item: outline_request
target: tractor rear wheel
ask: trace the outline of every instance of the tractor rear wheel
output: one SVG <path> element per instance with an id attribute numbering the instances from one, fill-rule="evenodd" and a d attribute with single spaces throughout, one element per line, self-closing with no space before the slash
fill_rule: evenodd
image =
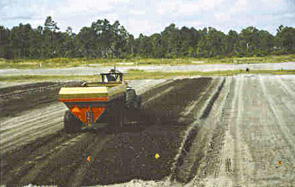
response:
<path id="1" fill-rule="evenodd" d="M 141 107 L 141 96 L 139 96 L 137 95 L 135 90 L 133 89 L 128 89 L 127 91 L 126 89 L 126 94 L 125 107 L 128 109 L 134 109 L 139 110 Z"/>
<path id="2" fill-rule="evenodd" d="M 68 110 L 65 112 L 64 119 L 64 123 L 65 131 L 68 133 L 76 133 L 81 131 L 82 123 L 79 119 Z"/>

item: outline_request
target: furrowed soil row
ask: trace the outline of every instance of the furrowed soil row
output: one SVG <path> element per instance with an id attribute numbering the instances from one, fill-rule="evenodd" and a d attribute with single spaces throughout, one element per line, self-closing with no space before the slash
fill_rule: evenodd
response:
<path id="1" fill-rule="evenodd" d="M 40 107 L 40 105 L 44 105 L 57 100 L 59 89 L 64 86 L 72 86 L 82 84 L 79 82 L 69 82 L 65 83 L 47 82 L 42 83 L 30 84 L 18 86 L 14 86 L 0 89 L 0 117 L 2 118 L 16 115 L 20 112 L 33 108 Z"/>
<path id="2" fill-rule="evenodd" d="M 48 119 L 44 119 L 44 115 L 54 117 L 52 118 L 48 118 L 52 120 L 56 115 L 62 111 L 64 112 L 65 111 L 65 107 L 62 105 L 55 104 L 52 104 L 43 108 L 46 108 L 46 111 L 42 112 L 38 117 L 39 118 L 34 118 L 33 119 L 32 114 L 39 112 L 39 109 L 35 109 L 21 113 L 26 115 L 22 115 L 14 117 L 6 118 L 1 120 L 1 126 L 0 130 L 3 138 L 3 134 L 7 131 L 11 131 L 12 130 L 16 131 L 17 127 L 24 125 L 26 125 L 26 127 L 34 126 L 40 120 L 46 120 Z"/>
<path id="3" fill-rule="evenodd" d="M 201 135 L 197 135 L 204 124 L 203 120 L 208 116 L 211 110 L 213 105 L 225 83 L 225 79 L 218 81 L 216 81 L 214 86 L 205 93 L 207 96 L 206 103 L 201 111 L 201 113 L 197 115 L 198 120 L 193 122 L 187 129 L 184 136 L 183 141 L 175 158 L 175 162 L 172 168 L 171 176 L 168 178 L 172 181 L 176 180 L 177 182 L 186 183 L 190 181 L 193 178 L 197 171 L 201 161 L 205 155 L 204 156 L 204 151 L 206 143 L 207 141 Z M 196 137 L 198 140 L 196 145 Z M 190 149 L 193 147 L 193 150 Z"/>
<path id="4" fill-rule="evenodd" d="M 224 92 L 220 94 L 220 105 L 216 106 L 215 105 L 214 114 L 209 117 L 213 119 L 207 119 L 207 124 L 211 123 L 212 124 L 216 124 L 216 127 L 213 132 L 208 145 L 205 156 L 202 160 L 202 164 L 198 167 L 197 175 L 193 176 L 194 180 L 193 181 L 194 185 L 200 186 L 200 179 L 205 179 L 203 178 L 209 177 L 213 178 L 213 182 L 207 185 L 219 186 L 217 185 L 221 185 L 228 186 L 228 183 L 222 183 L 223 181 L 218 180 L 218 178 L 230 173 L 233 171 L 232 164 L 232 160 L 227 153 L 226 158 L 222 154 L 223 148 L 224 150 L 224 145 L 225 137 L 228 132 L 229 128 L 229 124 L 233 118 L 234 112 L 233 113 L 234 107 L 233 108 L 234 103 L 231 99 L 234 95 L 235 80 L 228 78 L 227 83 L 224 87 Z"/>
<path id="5" fill-rule="evenodd" d="M 57 145 L 61 145 L 68 140 L 73 138 L 78 135 L 68 135 L 62 130 L 52 134 L 48 135 L 48 136 L 36 139 L 36 141 L 30 143 L 24 146 L 19 147 L 11 151 L 1 155 L 1 164 L 2 162 L 1 175 L 3 180 L 2 183 L 5 184 L 17 183 L 18 179 L 25 173 L 35 165 L 38 161 L 42 160 L 54 152 Z"/>
<path id="6" fill-rule="evenodd" d="M 88 156 L 92 157 L 91 153 L 93 153 L 98 144 L 102 146 L 113 137 L 108 135 L 104 132 L 99 133 L 91 133 L 83 134 L 81 138 L 72 140 L 66 146 L 62 146 L 58 153 L 54 154 L 52 157 L 41 163 L 42 167 L 42 171 L 38 169 L 32 173 L 38 173 L 34 179 L 27 178 L 27 182 L 32 181 L 32 183 L 37 185 L 48 184 L 68 185 L 68 183 L 72 181 L 69 180 L 73 175 L 73 174 L 77 169 L 82 167 L 87 161 Z M 29 178 L 32 172 L 27 175 Z M 91 160 L 88 164 L 90 164 Z M 22 181 L 19 182 L 22 183 Z"/>

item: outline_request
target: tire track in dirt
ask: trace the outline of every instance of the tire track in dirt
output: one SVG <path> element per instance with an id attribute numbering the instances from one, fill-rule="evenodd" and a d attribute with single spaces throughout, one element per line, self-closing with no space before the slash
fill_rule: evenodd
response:
<path id="1" fill-rule="evenodd" d="M 6 142 L 9 142 L 17 136 L 18 136 L 23 133 L 24 134 L 31 134 L 28 132 L 38 130 L 44 127 L 35 123 L 46 124 L 50 123 L 55 124 L 63 121 L 62 115 L 55 115 L 57 114 L 61 114 L 61 111 L 54 111 L 50 113 L 49 117 L 51 117 L 51 118 L 47 119 L 47 115 L 45 119 L 42 115 L 40 118 L 36 118 L 30 119 L 26 121 L 21 121 L 16 125 L 12 125 L 11 128 L 8 124 L 8 128 L 1 128 L 1 133 L 3 140 L 2 144 L 6 144 Z M 19 126 L 24 126 L 25 124 L 26 126 L 26 129 L 20 130 Z M 9 123 L 3 122 L 3 124 L 7 124 Z M 58 118 L 52 118 L 53 117 L 55 117 L 58 116 Z M 30 125 L 26 125 L 27 124 L 28 124 Z"/>
<path id="2" fill-rule="evenodd" d="M 202 100 L 206 94 L 209 94 L 209 92 L 212 88 L 212 87 L 217 85 L 213 84 L 217 81 L 212 81 L 208 87 L 207 87 L 205 91 L 201 93 L 199 98 L 197 100 L 190 102 L 181 114 L 184 117 L 188 116 L 188 115 L 193 113 L 193 111 L 196 107 Z M 181 117 L 180 121 L 182 119 Z"/>
<path id="3" fill-rule="evenodd" d="M 281 77 L 278 77 L 274 80 L 276 80 L 276 82 L 280 87 L 288 98 L 288 102 L 286 102 L 282 101 L 282 104 L 289 109 L 290 112 L 291 110 L 294 115 L 295 113 L 295 99 L 294 101 L 295 95 L 295 91 L 294 91 L 288 86 L 287 85 L 282 79 Z"/>
<path id="4" fill-rule="evenodd" d="M 38 161 L 35 161 L 34 166 L 28 171 L 20 178 L 18 183 L 23 184 L 29 184 L 34 181 L 36 180 L 40 180 L 40 176 L 39 175 L 45 171 L 43 170 L 48 170 L 48 167 L 52 164 L 56 165 L 53 167 L 60 167 L 58 162 L 56 162 L 56 160 L 63 157 L 63 154 L 76 146 L 76 144 L 81 142 L 85 136 L 85 134 L 81 134 L 55 147 L 51 153 L 52 154 L 45 155 L 40 156 L 44 158 L 44 161 L 42 158 L 38 164 Z M 46 173 L 46 176 L 48 177 L 51 175 L 48 173 Z"/>
<path id="5" fill-rule="evenodd" d="M 208 138 L 208 143 L 206 149 L 204 158 L 201 160 L 200 165 L 196 174 L 191 182 L 186 186 L 230 186 L 233 184 L 228 182 L 228 178 L 232 171 L 232 160 L 228 157 L 229 155 L 223 156 L 222 152 L 224 148 L 224 142 L 229 133 L 229 123 L 233 120 L 234 110 L 234 104 L 233 99 L 235 84 L 235 79 L 227 77 L 223 90 L 220 95 L 215 105 L 212 110 L 212 114 L 204 121 L 204 125 L 210 126 L 208 134 L 212 131 L 212 135 Z M 228 164 L 223 164 L 226 162 Z"/>
<path id="6" fill-rule="evenodd" d="M 285 76 L 281 75 L 280 78 L 284 80 L 283 81 L 288 83 L 289 86 L 290 84 L 289 88 L 294 92 L 295 92 L 295 78 L 294 80 L 295 76 L 293 75 L 287 75 Z"/>
<path id="7" fill-rule="evenodd" d="M 29 111 L 23 112 L 21 115 L 12 117 L 8 117 L 1 119 L 1 126 L 0 130 L 2 133 L 0 134 L 2 134 L 7 130 L 14 129 L 20 126 L 24 125 L 25 123 L 29 123 L 29 125 L 27 125 L 27 127 L 32 126 L 30 123 L 35 121 L 40 118 L 44 117 L 45 115 L 49 115 L 58 112 L 58 111 L 67 108 L 62 104 L 55 103 L 45 107 L 47 109 L 43 110 L 41 108 L 41 112 L 39 108 L 37 109 L 33 109 Z M 32 115 L 37 113 L 39 115 L 33 116 L 35 115 Z"/>
<path id="8" fill-rule="evenodd" d="M 206 104 L 203 104 L 204 107 L 201 110 L 200 114 L 197 115 L 196 118 L 201 120 L 194 121 L 192 124 L 191 123 L 185 132 L 184 138 L 178 151 L 178 153 L 174 159 L 175 161 L 171 169 L 171 173 L 169 177 L 170 182 L 175 180 L 183 183 L 187 182 L 194 177 L 199 166 L 200 160 L 202 160 L 204 156 L 204 152 L 201 152 L 206 148 L 204 147 L 206 141 L 206 137 L 203 137 L 202 133 L 200 132 L 204 125 L 203 124 L 202 119 L 206 118 L 211 110 L 215 101 L 217 98 L 225 83 L 225 79 L 224 78 L 219 81 L 215 80 L 216 81 L 209 86 L 202 95 L 207 95 Z M 202 139 L 204 142 L 201 144 L 195 143 L 197 139 Z"/>
<path id="9" fill-rule="evenodd" d="M 46 104 L 53 102 L 57 100 L 58 96 L 59 89 L 63 86 L 76 86 L 82 83 L 80 82 L 40 82 L 42 83 L 29 84 L 17 86 L 13 86 L 0 89 L 0 117 L 8 117 L 17 115 L 21 112 L 35 108 L 40 108 L 41 105 L 46 106 Z"/>
<path id="10" fill-rule="evenodd" d="M 240 126 L 242 122 L 242 115 L 244 107 L 243 106 L 243 84 L 244 78 L 242 77 L 243 78 L 239 79 L 241 82 L 238 81 L 238 85 L 236 88 L 234 98 L 235 104 L 236 102 L 237 115 L 235 124 L 233 128 L 234 128 L 234 132 L 233 137 L 235 139 L 234 148 L 235 152 L 234 159 L 234 176 L 235 174 L 234 182 L 236 186 L 237 186 L 241 185 L 239 183 L 246 181 L 245 180 L 243 177 L 245 176 L 244 172 L 241 167 L 242 153 L 241 152 L 241 139 Z"/>
<path id="11" fill-rule="evenodd" d="M 3 144 L 1 150 L 7 152 L 7 151 L 15 149 L 16 146 L 15 145 L 19 146 L 24 145 L 33 140 L 34 139 L 44 136 L 44 134 L 48 134 L 56 132 L 56 130 L 58 130 L 63 129 L 61 128 L 59 123 L 55 123 L 56 121 L 50 121 L 54 123 L 55 124 L 52 126 L 46 127 L 44 128 L 42 127 L 34 129 L 34 130 L 38 131 L 38 133 L 32 134 L 30 134 L 24 137 L 22 132 L 18 135 L 21 137 L 17 139 L 13 139 L 7 143 Z M 16 138 L 19 136 L 13 136 L 10 138 Z M 60 122 L 61 121 L 59 121 L 56 122 Z M 28 133 L 30 133 L 29 131 Z"/>
<path id="12" fill-rule="evenodd" d="M 248 152 L 248 148 L 243 139 L 241 132 L 243 132 L 242 127 L 242 123 L 244 118 L 243 113 L 237 114 L 239 109 L 241 113 L 244 109 L 242 102 L 245 102 L 245 98 L 240 94 L 244 84 L 243 81 L 244 77 L 227 78 L 228 83 L 226 89 L 223 93 L 224 98 L 220 101 L 216 107 L 214 114 L 209 117 L 205 122 L 207 124 L 216 124 L 216 128 L 213 131 L 205 157 L 201 164 L 198 174 L 190 185 L 203 186 L 235 186 L 246 185 L 246 186 L 249 174 L 248 161 L 247 157 L 251 157 Z"/>
<path id="13" fill-rule="evenodd" d="M 225 86 L 225 90 L 223 94 L 223 99 L 222 99 L 219 107 L 216 107 L 216 114 L 211 116 L 215 118 L 214 122 L 216 123 L 216 128 L 215 128 L 210 142 L 208 148 L 206 156 L 203 162 L 207 164 L 203 168 L 203 174 L 202 179 L 203 178 L 209 175 L 213 175 L 214 177 L 214 187 L 218 183 L 220 184 L 221 181 L 216 181 L 215 179 L 219 177 L 220 175 L 224 175 L 223 170 L 220 166 L 223 164 L 224 158 L 220 158 L 222 155 L 219 154 L 223 148 L 224 143 L 225 139 L 226 133 L 228 133 L 229 124 L 233 118 L 233 111 L 232 111 L 234 103 L 229 101 L 229 97 L 231 97 L 235 94 L 234 89 L 235 81 L 231 78 L 227 78 L 227 85 Z M 226 171 L 231 171 L 231 161 L 227 158 L 228 163 L 226 166 Z"/>
<path id="14" fill-rule="evenodd" d="M 275 80 L 282 86 L 285 92 L 285 93 L 289 94 L 290 97 L 293 98 L 295 97 L 295 91 L 294 91 L 291 89 L 293 86 L 286 86 L 288 85 L 284 82 L 286 81 L 283 81 L 281 77 L 277 77 Z M 294 86 L 295 87 L 295 84 Z"/>
<path id="15" fill-rule="evenodd" d="M 113 139 L 113 135 L 112 135 L 108 137 L 102 140 L 101 140 L 98 138 L 97 137 L 93 144 L 94 145 L 90 148 L 87 148 L 86 152 L 87 158 L 90 158 L 90 161 L 85 161 L 88 159 L 86 159 L 80 163 L 80 166 L 73 172 L 71 177 L 69 177 L 69 182 L 66 184 L 69 186 L 81 186 L 84 179 L 85 178 L 87 178 L 86 174 L 92 163 L 95 162 L 95 158 L 97 157 L 99 153 L 103 148 L 103 147 L 106 143 L 107 142 L 111 140 L 112 137 Z"/>
<path id="16" fill-rule="evenodd" d="M 26 144 L 35 139 L 55 132 L 64 128 L 62 124 L 63 120 L 63 115 L 66 109 L 61 103 L 56 103 L 58 104 L 53 104 L 43 108 L 38 109 L 34 109 L 25 113 L 22 115 L 1 120 L 1 129 L 0 127 L 1 138 L 0 142 L 1 146 L 1 154 L 2 154 L 15 148 Z"/>
<path id="17" fill-rule="evenodd" d="M 285 82 L 282 77 L 279 76 L 278 75 L 274 81 L 265 81 L 266 87 L 270 87 L 272 88 L 271 93 L 272 91 L 272 99 L 277 105 L 278 113 L 281 117 L 289 131 L 294 137 L 295 135 L 295 128 L 294 124 L 295 116 L 294 118 L 295 110 L 295 93 L 291 88 L 291 86 L 290 81 L 287 81 L 288 85 Z"/>
<path id="18" fill-rule="evenodd" d="M 247 108 L 247 107 L 251 106 L 248 99 L 247 94 L 252 93 L 250 91 L 248 92 L 250 84 L 248 80 L 251 80 L 251 76 L 246 75 L 242 75 L 237 77 L 238 81 L 238 86 L 236 94 L 238 94 L 236 97 L 237 100 L 236 107 L 237 118 L 231 126 L 233 127 L 233 134 L 232 132 L 234 143 L 234 172 L 233 170 L 234 176 L 234 181 L 233 181 L 235 185 L 244 185 L 249 186 L 247 185 L 253 184 L 253 177 L 255 164 L 251 153 L 249 147 L 252 144 L 247 144 L 247 134 L 245 129 L 249 120 L 249 116 L 247 116 L 248 112 L 252 110 Z"/>
<path id="19" fill-rule="evenodd" d="M 68 141 L 57 147 L 56 146 L 57 151 L 51 156 L 47 157 L 45 161 L 39 164 L 22 178 L 19 183 L 22 184 L 26 184 L 31 183 L 39 185 L 45 184 L 62 185 L 62 186 L 67 185 L 73 181 L 68 180 L 73 176 L 75 171 L 83 167 L 87 161 L 87 157 L 92 155 L 96 151 L 95 148 L 99 148 L 98 145 L 102 147 L 108 141 L 113 137 L 104 132 L 100 132 L 98 133 L 85 133 L 80 135 L 75 138 Z"/>
<path id="20" fill-rule="evenodd" d="M 161 92 L 156 94 L 156 95 L 150 98 L 146 101 L 145 101 L 142 103 L 143 107 L 146 103 L 150 103 L 149 102 L 158 98 L 161 96 L 166 94 L 173 90 L 173 87 L 168 87 L 168 88 Z"/>
<path id="21" fill-rule="evenodd" d="M 5 154 L 1 155 L 1 164 L 2 162 L 1 175 L 3 180 L 0 182 L 3 184 L 16 184 L 21 177 L 32 168 L 35 164 L 44 160 L 48 156 L 52 154 L 57 150 L 56 146 L 62 144 L 70 139 L 74 138 L 78 135 L 69 135 L 62 131 L 57 131 L 57 132 L 41 138 L 36 139 L 36 141 L 32 142 L 21 147 L 19 147 Z"/>
<path id="22" fill-rule="evenodd" d="M 280 132 L 283 136 L 282 137 L 290 148 L 291 152 L 292 150 L 293 155 L 295 155 L 295 146 L 293 140 L 295 139 L 293 135 L 290 132 L 281 116 L 279 115 L 279 111 L 281 111 L 277 109 L 276 105 L 272 99 L 271 98 L 266 88 L 264 82 L 263 84 L 263 80 L 260 76 L 259 79 L 259 80 L 264 94 L 266 98 L 269 105 L 270 109 L 274 116 L 277 123 L 276 123 Z"/>

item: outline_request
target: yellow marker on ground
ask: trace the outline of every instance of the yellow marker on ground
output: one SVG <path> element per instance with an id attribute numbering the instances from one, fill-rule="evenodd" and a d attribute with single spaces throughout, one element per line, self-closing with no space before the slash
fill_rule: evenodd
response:
<path id="1" fill-rule="evenodd" d="M 157 159 L 161 157 L 160 156 L 157 152 L 155 155 L 156 160 Z"/>
<path id="2" fill-rule="evenodd" d="M 88 163 L 89 162 L 91 161 L 91 157 L 89 155 L 87 158 Z"/>

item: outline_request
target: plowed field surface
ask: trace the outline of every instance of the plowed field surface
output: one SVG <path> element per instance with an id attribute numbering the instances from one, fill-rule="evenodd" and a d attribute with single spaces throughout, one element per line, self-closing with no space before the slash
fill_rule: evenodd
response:
<path id="1" fill-rule="evenodd" d="M 29 98 L 24 94 L 19 99 L 24 97 L 27 101 L 26 108 L 22 110 L 16 108 L 22 104 L 11 103 L 13 106 L 5 105 L 10 111 L 1 118 L 1 184 L 12 185 L 59 185 L 64 186 L 97 185 L 160 186 L 289 186 L 295 185 L 295 76 L 281 76 L 251 75 L 247 74 L 224 78 L 220 77 L 213 78 L 205 77 L 180 79 L 155 82 L 149 80 L 149 86 L 134 81 L 134 85 L 143 99 L 143 106 L 141 111 L 127 113 L 124 128 L 115 133 L 109 131 L 105 124 L 91 130 L 86 130 L 78 134 L 65 134 L 63 127 L 63 114 L 67 108 L 53 100 L 42 102 L 44 95 L 34 97 L 37 106 L 28 107 Z M 9 102 L 9 93 L 16 93 L 17 89 L 5 92 Z"/>
<path id="2" fill-rule="evenodd" d="M 194 121 L 202 105 L 209 98 L 204 92 L 211 92 L 218 83 L 220 79 L 202 78 L 191 79 L 173 80 L 163 82 L 149 89 L 142 93 L 143 105 L 142 111 L 127 115 L 135 118 L 126 122 L 124 128 L 117 133 L 109 132 L 106 127 L 85 131 L 79 134 L 66 134 L 63 129 L 63 114 L 66 109 L 61 103 L 52 102 L 47 105 L 33 108 L 11 116 L 7 116 L 1 120 L 1 183 L 22 185 L 31 184 L 40 185 L 44 184 L 61 185 L 80 185 L 111 184 L 125 182 L 135 178 L 150 180 L 151 179 L 159 180 L 168 176 L 183 138 L 183 133 L 189 124 Z M 190 104 L 189 113 L 182 114 Z M 161 158 L 155 159 L 154 154 L 159 154 Z"/>

